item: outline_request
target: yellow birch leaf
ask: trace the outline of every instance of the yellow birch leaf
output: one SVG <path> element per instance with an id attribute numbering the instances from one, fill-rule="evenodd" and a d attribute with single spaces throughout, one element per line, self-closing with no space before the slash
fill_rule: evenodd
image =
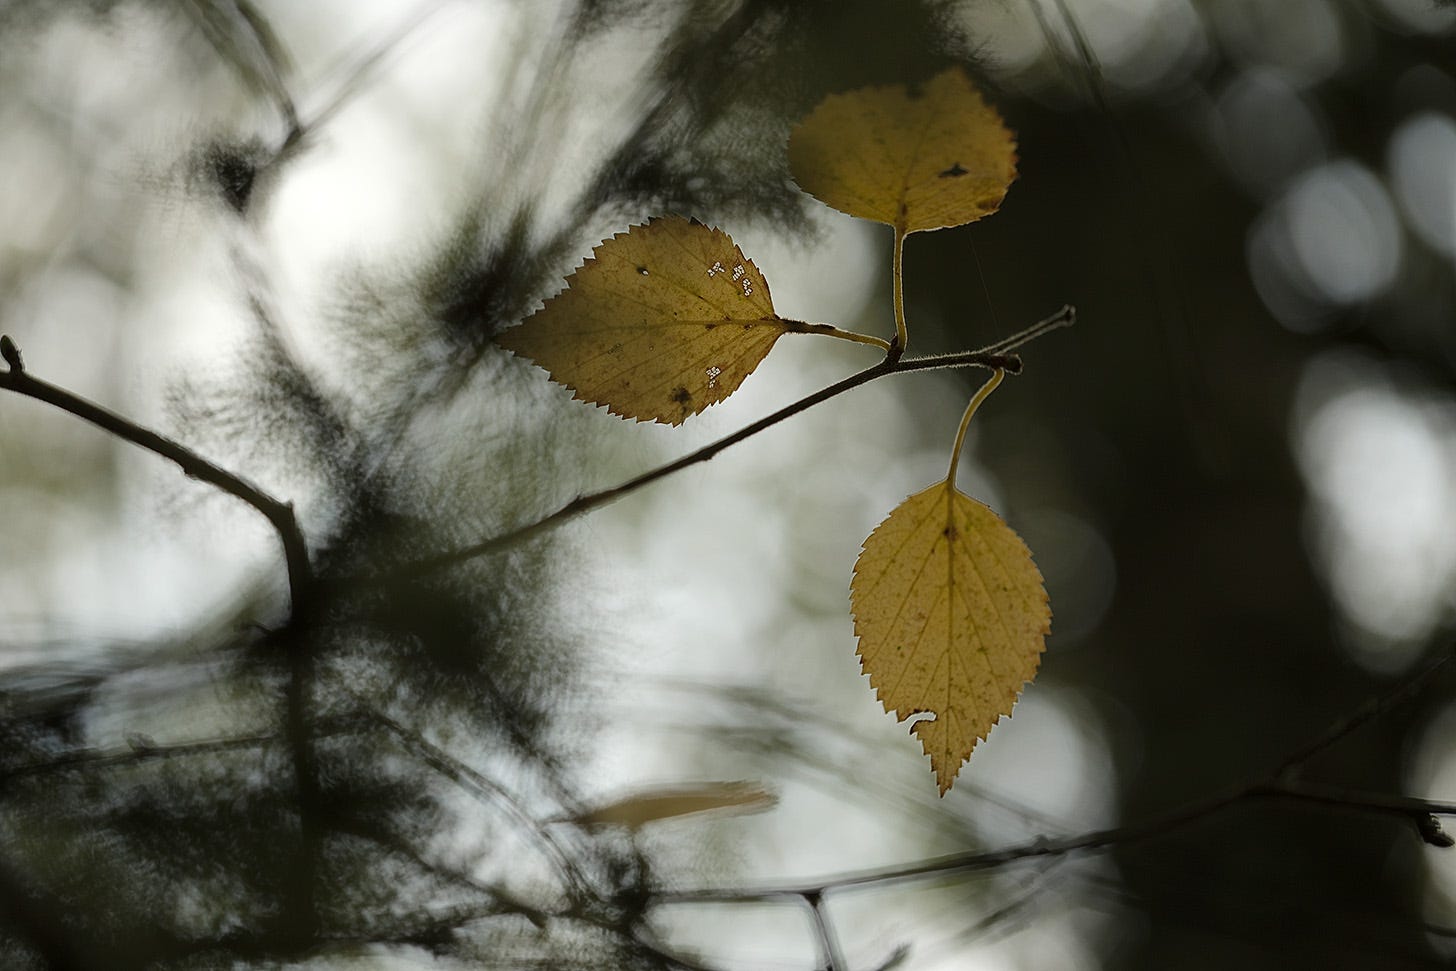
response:
<path id="1" fill-rule="evenodd" d="M 789 162 L 797 184 L 820 201 L 850 215 L 889 224 L 904 234 L 971 223 L 997 210 L 1017 172 L 1015 138 L 960 68 L 952 68 L 933 78 L 916 91 L 901 85 L 865 88 L 827 97 L 793 130 L 789 144 Z"/>
<path id="2" fill-rule="evenodd" d="M 602 242 L 566 281 L 568 286 L 523 323 L 499 336 L 498 344 L 537 363 L 582 401 L 606 405 L 612 413 L 628 418 L 677 424 L 735 392 L 789 326 L 774 313 L 767 282 L 726 233 L 679 216 L 654 219 Z"/>
<path id="3" fill-rule="evenodd" d="M 1041 576 L 1021 538 L 988 507 L 958 491 L 950 478 L 906 499 L 870 534 L 857 561 L 851 585 L 851 601 L 862 666 L 884 707 L 902 720 L 916 714 L 931 712 L 935 718 L 915 722 L 911 728 L 929 757 L 942 795 L 948 790 L 979 739 L 984 739 L 1001 715 L 1009 715 L 1024 685 L 1034 677 L 1050 626 L 1050 609 Z"/>
<path id="4" fill-rule="evenodd" d="M 759 785 L 743 782 L 713 782 L 683 787 L 648 789 L 574 817 L 571 821 L 584 826 L 602 826 L 617 825 L 635 829 L 651 822 L 679 816 L 718 810 L 733 810 L 738 814 L 755 813 L 769 809 L 777 804 L 777 796 Z"/>

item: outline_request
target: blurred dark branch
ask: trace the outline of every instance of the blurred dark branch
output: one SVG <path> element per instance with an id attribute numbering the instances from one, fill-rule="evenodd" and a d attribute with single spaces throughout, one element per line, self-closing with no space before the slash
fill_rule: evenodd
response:
<path id="1" fill-rule="evenodd" d="M 339 112 L 360 89 L 370 74 L 416 30 L 447 5 L 445 0 L 422 0 L 373 46 L 339 71 L 345 76 L 331 96 L 304 121 L 297 126 L 298 138 L 291 137 L 283 148 L 288 149 L 304 134 L 318 128 Z"/>
<path id="2" fill-rule="evenodd" d="M 926 370 L 970 367 L 999 368 L 1013 374 L 1021 372 L 1021 360 L 1011 351 L 1050 332 L 1075 323 L 1075 309 L 1069 305 L 1027 329 L 979 350 L 911 358 L 898 358 L 893 347 L 878 363 L 828 386 L 687 455 L 639 475 L 615 487 L 578 496 L 554 512 L 530 524 L 461 549 L 422 559 L 380 574 L 335 582 L 371 586 L 424 576 L 522 542 L 578 516 L 615 501 L 676 472 L 714 458 L 717 454 L 821 403 L 887 375 Z"/>
<path id="3" fill-rule="evenodd" d="M 995 869 L 1023 860 L 1059 857 L 1079 852 L 1130 844 L 1167 836 L 1245 802 L 1279 796 L 1323 808 L 1344 811 L 1391 813 L 1396 811 L 1364 798 L 1331 799 L 1288 790 L 1264 779 L 1197 800 L 1162 815 L 1138 824 L 1098 830 L 1059 839 L 1038 838 L 1026 843 L 998 850 L 951 855 L 910 864 L 865 871 L 833 877 L 810 883 L 773 886 L 695 890 L 660 890 L 655 896 L 658 900 L 678 902 L 753 902 L 776 897 L 810 898 L 844 890 L 874 886 L 882 886 Z M 1398 811 L 1403 814 L 1456 812 L 1452 805 L 1413 799 Z"/>
<path id="4" fill-rule="evenodd" d="M 275 104 L 287 130 L 286 143 L 292 143 L 302 131 L 295 104 L 283 79 L 289 61 L 281 44 L 264 15 L 248 0 L 183 0 L 182 7 L 212 46 L 234 69 L 246 85 L 259 90 Z"/>
<path id="5" fill-rule="evenodd" d="M 296 611 L 312 582 L 312 572 L 306 540 L 290 504 L 276 499 L 245 479 L 205 459 L 190 449 L 96 404 L 30 375 L 20 364 L 20 355 L 9 338 L 4 337 L 5 345 L 13 354 L 4 355 L 9 369 L 0 373 L 0 388 L 47 403 L 174 463 L 190 478 L 205 482 L 251 506 L 267 519 L 279 535 L 284 553 L 292 602 Z"/>
<path id="6" fill-rule="evenodd" d="M 1047 888 L 1051 872 L 1065 862 L 1064 858 L 1047 860 L 1025 886 L 988 913 L 979 916 L 956 933 L 952 939 L 957 942 L 975 941 L 985 943 L 992 939 L 991 931 L 999 931 L 1003 937 L 1021 928 L 1010 926 L 1020 917 L 1019 923 L 1022 927 L 1031 916 L 1026 913 Z"/>
<path id="7" fill-rule="evenodd" d="M 1249 797 L 1281 799 L 1326 809 L 1394 817 L 1409 822 L 1423 841 L 1430 845 L 1445 849 L 1456 845 L 1456 840 L 1443 831 L 1438 816 L 1456 816 L 1456 803 L 1405 796 L 1396 796 L 1331 786 L 1318 786 L 1306 783 L 1280 782 L 1253 788 L 1249 793 Z"/>
<path id="8" fill-rule="evenodd" d="M 260 749 L 287 740 L 282 732 L 247 734 L 229 737 L 160 744 L 138 737 L 129 738 L 126 751 L 83 749 L 65 752 L 49 759 L 25 763 L 0 770 L 0 787 L 11 781 L 34 776 L 56 773 L 124 768 L 141 765 L 151 762 Z M 355 715 L 330 719 L 314 726 L 314 739 L 324 739 L 359 734 L 373 727 L 374 720 Z"/>
<path id="9" fill-rule="evenodd" d="M 240 476 L 205 459 L 192 450 L 96 404 L 32 376 L 25 370 L 21 353 L 7 336 L 0 348 L 8 369 L 0 374 L 0 388 L 42 401 L 177 464 L 188 477 L 203 481 L 249 505 L 265 517 L 278 534 L 284 551 L 292 612 L 291 624 L 278 635 L 288 654 L 289 676 L 285 694 L 285 724 L 298 792 L 301 851 L 293 898 L 285 916 L 301 940 L 312 937 L 318 931 L 313 897 L 320 837 L 321 799 L 309 713 L 314 676 L 312 651 L 306 635 L 311 609 L 314 580 L 307 542 L 290 503 L 281 502 Z"/>
<path id="10" fill-rule="evenodd" d="M 28 888 L 22 876 L 0 858 L 0 922 L 19 932 L 26 944 L 35 950 L 49 971 L 84 971 L 95 966 L 79 948 L 59 916 L 66 911 L 62 902 Z"/>
<path id="11" fill-rule="evenodd" d="M 158 745 L 142 742 L 134 743 L 127 751 L 106 751 L 84 750 L 69 752 L 49 760 L 24 764 L 0 772 L 0 783 L 54 772 L 85 771 L 132 766 L 181 757 L 205 756 L 245 750 L 259 749 L 280 739 L 276 733 L 267 733 L 165 745 Z"/>
<path id="12" fill-rule="evenodd" d="M 1456 815 L 1456 803 L 1294 783 L 1284 778 L 1289 768 L 1329 747 L 1372 718 L 1411 698 L 1451 656 L 1451 651 L 1406 678 L 1353 715 L 1338 720 L 1326 732 L 1258 778 L 1190 802 L 1144 822 L 1051 839 L 1044 837 L 998 850 L 956 854 L 905 865 L 867 870 L 804 883 L 754 887 L 656 891 L 653 896 L 659 902 L 754 902 L 772 898 L 798 897 L 811 904 L 830 893 L 864 887 L 889 885 L 994 869 L 1024 860 L 1057 857 L 1160 838 L 1206 820 L 1232 807 L 1275 798 L 1318 809 L 1401 817 L 1413 823 L 1422 839 L 1435 846 L 1454 845 L 1435 820 L 1437 816 Z"/>
<path id="13" fill-rule="evenodd" d="M 464 790 L 485 798 L 504 809 L 536 835 L 540 846 L 550 857 L 570 889 L 572 896 L 579 899 L 590 894 L 586 881 L 570 857 L 555 840 L 544 824 L 529 813 L 510 792 L 498 783 L 457 759 L 444 750 L 425 739 L 417 732 L 388 715 L 372 707 L 368 709 L 369 715 L 392 733 L 416 757 Z"/>
<path id="14" fill-rule="evenodd" d="M 308 117 L 303 117 L 284 80 L 291 63 L 283 44 L 264 15 L 248 0 L 180 0 L 183 9 L 221 58 L 231 66 L 243 83 L 269 99 L 277 110 L 286 131 L 281 141 L 246 171 L 246 189 L 229 203 L 241 214 L 248 206 L 252 185 L 261 174 L 279 169 L 308 145 L 308 138 L 340 112 L 360 90 L 370 74 L 412 33 L 446 5 L 445 0 L 425 0 L 407 15 L 374 46 L 334 70 L 344 76 L 330 96 Z"/>
<path id="15" fill-rule="evenodd" d="M 1348 966 L 1417 968 L 1432 966 L 1428 950 L 1410 944 L 1409 933 L 1413 928 L 1434 936 L 1456 936 L 1456 929 L 1387 912 L 1310 903 L 1306 898 L 1258 892 L 1230 895 L 1200 881 L 1186 881 L 1180 887 L 1162 889 L 1156 900 L 1128 887 L 1122 879 L 1107 874 L 1069 874 L 1089 900 L 1105 911 L 1114 908 L 1157 909 L 1159 921 L 1203 937 L 1214 936 L 1257 948 L 1267 948 L 1271 941 L 1256 930 L 1260 921 L 1232 925 L 1224 914 L 1233 913 L 1252 918 L 1266 917 L 1275 910 L 1282 916 L 1277 929 L 1279 945 L 1287 947 L 1300 938 L 1314 938 L 1331 953 L 1338 953 Z M 1363 966 L 1356 954 L 1371 956 Z"/>
<path id="16" fill-rule="evenodd" d="M 1364 725 L 1408 700 L 1456 658 L 1456 652 L 1447 651 L 1437 656 L 1414 673 L 1400 680 L 1384 693 L 1372 697 L 1353 712 L 1332 724 L 1325 732 L 1291 754 L 1276 767 L 1272 776 L 1282 779 L 1292 775 L 1305 763 Z"/>
<path id="17" fill-rule="evenodd" d="M 1357 811 L 1408 816 L 1416 814 L 1427 815 L 1456 816 L 1456 802 L 1437 800 L 1407 796 L 1394 796 L 1341 787 L 1292 782 L 1283 782 L 1254 788 L 1250 795 L 1286 799 Z"/>
<path id="18" fill-rule="evenodd" d="M 930 961 L 963 953 L 966 944 L 984 945 L 1019 932 L 1027 927 L 1034 916 L 1034 905 L 1045 901 L 1054 870 L 1060 878 L 1066 876 L 1060 869 L 1068 858 L 1055 858 L 1043 862 L 1024 885 L 1004 897 L 999 889 L 992 895 L 1002 901 L 990 911 L 972 916 L 965 924 L 946 937 L 935 940 L 917 938 L 913 945 L 915 953 L 921 961 Z M 886 971 L 903 963 L 909 956 L 912 947 L 911 943 L 901 943 L 876 970 Z"/>
<path id="19" fill-rule="evenodd" d="M 719 105 L 732 101 L 725 92 L 739 82 L 739 74 L 746 66 L 737 56 L 742 41 L 749 35 L 771 5 L 758 0 L 747 0 L 723 17 L 723 4 L 684 3 L 674 30 L 668 30 L 653 59 L 659 84 L 649 108 L 642 112 L 636 125 L 617 145 L 579 197 L 579 207 L 586 212 L 596 212 L 602 204 L 653 180 L 654 168 L 662 159 L 656 145 L 664 132 L 677 130 L 680 140 L 696 139 L 716 119 Z M 721 15 L 722 19 L 708 30 L 698 29 L 701 24 Z"/>
<path id="20" fill-rule="evenodd" d="M 731 749 L 767 752 L 793 761 L 805 775 L 820 776 L 830 784 L 877 800 L 883 811 L 899 816 L 913 816 L 924 809 L 926 794 L 905 792 L 898 787 L 865 790 L 858 766 L 885 757 L 885 742 L 870 735 L 862 726 L 826 715 L 806 699 L 766 691 L 762 687 L 711 685 L 688 679 L 660 678 L 655 681 L 665 688 L 693 694 L 692 704 L 700 710 L 705 700 L 726 701 L 737 709 L 728 724 L 707 723 L 687 728 L 713 736 Z M 1044 833 L 1066 833 L 1076 829 L 1015 798 L 970 781 L 958 781 L 956 790 L 1014 818 L 1023 826 L 1040 827 Z M 945 835 L 952 839 L 970 839 L 970 833 L 955 824 Z M 676 718 L 661 727 L 676 732 L 685 730 L 681 720 Z"/>
<path id="21" fill-rule="evenodd" d="M 337 821 L 337 830 L 366 840 L 393 854 L 408 860 L 422 870 L 462 891 L 480 895 L 490 902 L 485 909 L 475 906 L 460 908 L 456 922 L 475 921 L 494 915 L 515 915 L 524 917 L 537 927 L 542 927 L 555 915 L 523 903 L 500 888 L 484 884 L 467 874 L 425 857 L 410 842 L 373 820 L 344 818 Z"/>
<path id="22" fill-rule="evenodd" d="M 838 971 L 849 968 L 841 954 L 828 915 L 825 911 L 825 906 L 822 893 L 804 894 L 801 899 L 807 906 L 819 947 L 824 957 L 826 971 Z"/>

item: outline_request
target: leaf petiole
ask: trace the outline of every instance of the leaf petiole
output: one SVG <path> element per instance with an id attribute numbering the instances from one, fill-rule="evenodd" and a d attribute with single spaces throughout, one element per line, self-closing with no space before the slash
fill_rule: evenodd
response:
<path id="1" fill-rule="evenodd" d="M 903 244 L 907 234 L 902 225 L 895 225 L 894 230 L 892 265 L 892 278 L 894 313 L 896 325 L 896 335 L 895 346 L 903 354 L 908 345 L 908 336 L 903 304 Z"/>
<path id="2" fill-rule="evenodd" d="M 964 441 L 971 419 L 985 399 L 999 386 L 1005 375 L 1005 371 L 998 368 L 973 396 L 961 421 L 953 449 L 946 481 L 949 486 L 954 488 L 957 468 Z"/>
<path id="3" fill-rule="evenodd" d="M 822 335 L 857 343 L 875 346 L 887 352 L 891 346 L 890 342 L 878 337 L 843 330 L 828 324 L 807 323 L 802 321 L 782 320 L 787 332 Z"/>

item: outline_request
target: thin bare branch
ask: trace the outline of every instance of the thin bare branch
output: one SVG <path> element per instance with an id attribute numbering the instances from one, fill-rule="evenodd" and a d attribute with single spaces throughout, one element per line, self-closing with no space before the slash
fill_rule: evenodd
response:
<path id="1" fill-rule="evenodd" d="M 1387 691 L 1371 698 L 1347 716 L 1336 721 L 1323 733 L 1292 753 L 1277 766 L 1273 774 L 1277 778 L 1284 778 L 1293 774 L 1305 763 L 1364 725 L 1407 700 L 1421 689 L 1456 657 L 1456 652 L 1445 651 L 1411 675 L 1402 679 Z"/>
<path id="2" fill-rule="evenodd" d="M 1252 787 L 1248 796 L 1278 799 L 1338 810 L 1399 817 L 1419 822 L 1430 816 L 1456 816 L 1456 802 L 1370 792 L 1362 790 L 1289 781 L 1283 781 Z"/>
<path id="3" fill-rule="evenodd" d="M 804 894 L 801 899 L 807 906 L 815 931 L 816 937 L 824 958 L 826 971 L 847 971 L 848 966 L 839 950 L 837 939 L 832 928 L 829 916 L 825 911 L 825 903 L 822 894 Z"/>
<path id="4" fill-rule="evenodd" d="M 162 745 L 135 741 L 128 749 L 118 751 L 85 749 L 68 753 L 49 760 L 25 764 L 0 772 L 0 784 L 32 776 L 61 772 L 87 771 L 136 766 L 149 762 L 258 749 L 280 740 L 280 735 L 267 733 Z"/>
<path id="5" fill-rule="evenodd" d="M 263 515 L 278 534 L 283 548 L 292 601 L 296 611 L 312 581 L 312 571 L 306 541 L 291 504 L 277 499 L 246 479 L 204 458 L 188 448 L 103 407 L 33 376 L 19 364 L 21 358 L 12 341 L 6 336 L 4 341 L 15 354 L 6 356 L 8 369 L 0 373 L 0 388 L 47 403 L 174 463 L 189 477 L 205 482 L 249 505 Z"/>
<path id="6" fill-rule="evenodd" d="M 351 62 L 337 70 L 346 76 L 336 84 L 334 92 L 296 129 L 300 135 L 305 131 L 311 131 L 321 126 L 344 108 L 382 62 L 397 51 L 404 42 L 423 25 L 446 7 L 446 0 L 423 0 L 401 17 L 377 42 L 361 55 L 354 56 Z"/>
<path id="7" fill-rule="evenodd" d="M 368 707 L 368 715 L 391 732 L 410 751 L 433 769 L 465 790 L 484 797 L 504 809 L 536 835 L 538 843 L 551 859 L 577 898 L 590 894 L 588 884 L 571 858 L 554 839 L 543 823 L 530 814 L 507 789 L 424 738 L 417 732 L 376 708 Z"/>
<path id="8" fill-rule="evenodd" d="M 867 383 L 889 375 L 924 370 L 975 367 L 1001 369 L 1013 375 L 1021 371 L 1021 360 L 1007 352 L 1047 333 L 1075 322 L 1075 309 L 1069 305 L 1022 332 L 979 350 L 905 359 L 896 355 L 894 346 L 878 363 L 806 396 L 745 427 L 673 461 L 643 473 L 619 485 L 593 493 L 580 495 L 555 511 L 531 523 L 469 546 L 408 563 L 386 572 L 337 582 L 364 587 L 416 579 L 519 544 L 567 521 L 615 501 L 676 472 L 711 459 L 723 451 L 809 409 Z"/>
<path id="9" fill-rule="evenodd" d="M 203 481 L 253 507 L 275 528 L 283 548 L 290 593 L 291 622 L 277 637 L 288 653 L 289 677 L 285 692 L 286 731 L 297 788 L 301 849 L 290 916 L 299 939 L 311 937 L 318 931 L 313 902 L 322 803 L 309 713 L 314 676 L 312 651 L 305 637 L 311 613 L 314 579 L 307 542 L 291 504 L 277 499 L 246 479 L 206 459 L 190 449 L 97 404 L 30 375 L 14 342 L 6 336 L 0 343 L 7 370 L 0 373 L 0 388 L 42 401 L 178 465 L 188 477 Z"/>
<path id="10" fill-rule="evenodd" d="M 1456 815 L 1456 803 L 1296 783 L 1286 779 L 1287 767 L 1334 743 L 1357 727 L 1409 698 L 1445 663 L 1444 659 L 1424 667 L 1363 707 L 1359 714 L 1341 719 L 1292 757 L 1256 779 L 1186 803 L 1166 813 L 1138 823 L 1055 838 L 1042 837 L 1003 849 L 955 854 L 902 865 L 848 873 L 812 881 L 748 887 L 657 891 L 653 898 L 659 902 L 753 902 L 767 899 L 797 897 L 810 903 L 830 893 L 873 886 L 884 886 L 994 869 L 1023 860 L 1058 857 L 1163 837 L 1208 819 L 1235 806 L 1254 801 L 1276 799 L 1316 809 L 1394 816 L 1413 823 L 1422 839 L 1437 846 L 1450 845 L 1434 817 Z"/>

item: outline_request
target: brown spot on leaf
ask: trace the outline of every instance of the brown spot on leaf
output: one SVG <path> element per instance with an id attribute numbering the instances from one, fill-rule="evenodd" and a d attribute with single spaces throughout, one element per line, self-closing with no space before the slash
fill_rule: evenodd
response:
<path id="1" fill-rule="evenodd" d="M 958 161 L 949 168 L 939 173 L 939 178 L 944 178 L 959 177 L 968 174 L 968 170 L 961 166 Z"/>
<path id="2" fill-rule="evenodd" d="M 680 386 L 671 393 L 671 398 L 674 402 L 684 405 L 691 401 L 692 396 L 686 387 Z"/>

